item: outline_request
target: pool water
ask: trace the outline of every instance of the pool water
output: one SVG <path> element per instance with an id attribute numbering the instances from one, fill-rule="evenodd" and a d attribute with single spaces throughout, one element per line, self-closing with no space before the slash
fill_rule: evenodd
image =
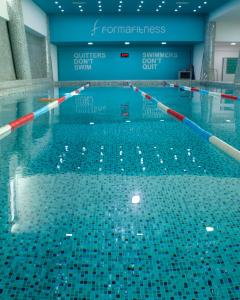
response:
<path id="1" fill-rule="evenodd" d="M 154 102 L 144 100 L 140 95 L 127 88 L 91 88 L 72 98 L 50 113 L 19 129 L 0 142 L 0 202 L 0 299 L 141 299 L 235 299 L 239 299 L 240 278 L 239 231 L 240 169 L 238 163 L 198 137 L 182 124 L 158 110 Z M 167 105 L 185 115 L 200 125 L 239 149 L 240 145 L 240 103 L 209 96 L 201 96 L 167 88 L 141 88 Z M 1 125 L 44 105 L 36 100 L 52 92 L 44 91 L 21 99 L 11 99 L 0 106 Z M 60 90 L 61 95 L 74 88 Z"/>

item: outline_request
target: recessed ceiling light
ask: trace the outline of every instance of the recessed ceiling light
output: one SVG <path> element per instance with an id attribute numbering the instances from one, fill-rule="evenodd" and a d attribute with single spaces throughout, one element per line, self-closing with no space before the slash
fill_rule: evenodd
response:
<path id="1" fill-rule="evenodd" d="M 193 12 L 196 12 L 198 10 L 194 9 Z"/>
<path id="2" fill-rule="evenodd" d="M 198 8 L 201 9 L 201 5 L 199 5 Z"/>
<path id="3" fill-rule="evenodd" d="M 61 9 L 62 8 L 61 5 L 57 6 Z"/>
<path id="4" fill-rule="evenodd" d="M 88 42 L 88 45 L 93 45 L 93 42 Z"/>
<path id="5" fill-rule="evenodd" d="M 140 9 L 137 9 L 138 12 L 140 12 Z"/>
<path id="6" fill-rule="evenodd" d="M 165 4 L 165 1 L 162 1 L 162 4 Z"/>
<path id="7" fill-rule="evenodd" d="M 156 12 L 159 12 L 159 9 L 156 9 Z"/>
<path id="8" fill-rule="evenodd" d="M 173 10 L 176 12 L 178 12 L 178 9 Z"/>
<path id="9" fill-rule="evenodd" d="M 231 46 L 234 46 L 238 43 L 235 42 L 230 43 Z"/>
<path id="10" fill-rule="evenodd" d="M 128 45 L 130 44 L 130 42 L 126 42 L 123 44 Z"/>
<path id="11" fill-rule="evenodd" d="M 163 6 L 161 5 L 157 6 L 160 8 Z"/>
<path id="12" fill-rule="evenodd" d="M 119 12 L 121 12 L 121 9 L 118 9 Z"/>
<path id="13" fill-rule="evenodd" d="M 61 12 L 64 12 L 64 9 L 61 9 Z"/>
<path id="14" fill-rule="evenodd" d="M 204 5 L 208 4 L 207 3 L 207 1 L 204 1 Z"/>
<path id="15" fill-rule="evenodd" d="M 165 45 L 167 44 L 167 42 L 163 42 L 160 44 Z"/>
<path id="16" fill-rule="evenodd" d="M 177 7 L 181 8 L 183 6 L 180 5 Z"/>
<path id="17" fill-rule="evenodd" d="M 55 4 L 58 4 L 58 1 L 55 1 Z"/>

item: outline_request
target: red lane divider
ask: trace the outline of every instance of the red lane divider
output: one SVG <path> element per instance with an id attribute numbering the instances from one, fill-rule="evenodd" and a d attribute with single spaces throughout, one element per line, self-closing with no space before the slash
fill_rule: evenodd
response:
<path id="1" fill-rule="evenodd" d="M 191 90 L 191 91 L 195 91 L 198 92 L 200 90 L 197 88 L 192 87 Z"/>
<path id="2" fill-rule="evenodd" d="M 34 113 L 30 113 L 26 115 L 22 117 L 21 117 L 18 119 L 9 123 L 9 125 L 13 128 L 11 129 L 15 129 L 33 120 L 34 118 Z"/>
<path id="3" fill-rule="evenodd" d="M 169 110 L 168 108 L 167 113 L 173 116 L 180 121 L 183 121 L 185 117 L 185 116 L 179 113 L 174 110 L 170 109 Z"/>
<path id="4" fill-rule="evenodd" d="M 57 100 L 59 104 L 60 104 L 65 101 L 65 96 L 62 97 Z"/>
<path id="5" fill-rule="evenodd" d="M 151 100 L 153 98 L 151 96 L 147 94 L 145 97 L 146 99 Z"/>
<path id="6" fill-rule="evenodd" d="M 221 94 L 222 97 L 225 98 L 233 100 L 238 100 L 238 97 L 233 95 L 225 94 Z"/>

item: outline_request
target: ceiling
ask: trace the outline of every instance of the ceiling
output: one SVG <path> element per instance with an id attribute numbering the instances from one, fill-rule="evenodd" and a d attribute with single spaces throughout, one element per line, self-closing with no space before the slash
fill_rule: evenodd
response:
<path id="1" fill-rule="evenodd" d="M 229 0 L 32 0 L 38 5 L 48 14 L 81 14 L 79 15 L 96 14 L 102 15 L 109 14 L 117 14 L 121 15 L 132 14 L 137 14 L 141 15 L 148 14 L 197 14 L 207 14 L 211 12 L 226 3 L 231 1 Z"/>

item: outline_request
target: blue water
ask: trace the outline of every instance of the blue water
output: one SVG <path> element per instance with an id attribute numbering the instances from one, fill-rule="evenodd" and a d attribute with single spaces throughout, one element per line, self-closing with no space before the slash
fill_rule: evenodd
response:
<path id="1" fill-rule="evenodd" d="M 239 229 L 240 169 L 238 163 L 198 137 L 182 124 L 158 110 L 154 102 L 148 102 L 128 88 L 90 88 L 80 95 L 70 99 L 54 111 L 19 129 L 0 142 L 0 204 L 0 299 L 186 299 L 239 299 L 240 274 L 239 269 Z M 167 105 L 183 113 L 206 129 L 240 149 L 240 111 L 239 104 L 216 98 L 180 93 L 177 89 L 143 88 Z M 50 90 L 20 99 L 6 99 L 0 105 L 0 116 L 2 125 L 43 105 L 37 99 L 51 94 Z M 60 90 L 60 95 L 73 89 Z M 139 203 L 133 203 L 135 195 Z"/>

